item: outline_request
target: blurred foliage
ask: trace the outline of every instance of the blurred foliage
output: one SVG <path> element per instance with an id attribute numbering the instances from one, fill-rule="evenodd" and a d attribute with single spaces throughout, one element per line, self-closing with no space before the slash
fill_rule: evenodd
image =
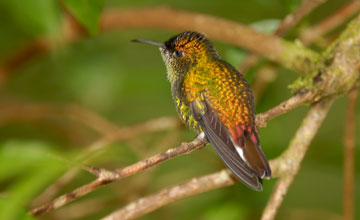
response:
<path id="1" fill-rule="evenodd" d="M 130 39 L 139 38 L 165 40 L 177 33 L 161 30 L 120 30 L 112 32 L 98 33 L 98 20 L 104 4 L 103 0 L 62 1 L 50 0 L 1 0 L 0 5 L 0 60 L 5 59 L 38 37 L 46 37 L 51 39 L 53 51 L 49 54 L 38 57 L 18 68 L 0 88 L 0 111 L 13 104 L 24 104 L 43 103 L 60 105 L 74 103 L 84 106 L 120 126 L 139 123 L 145 120 L 167 115 L 176 116 L 164 67 L 158 51 L 151 47 L 130 43 Z M 75 155 L 102 135 L 83 125 L 64 116 L 54 115 L 35 120 L 22 120 L 24 116 L 11 120 L 0 114 L 0 219 L 35 219 L 25 215 L 33 199 L 65 171 L 76 164 Z M 279 212 L 278 219 L 320 219 L 322 215 L 331 218 L 340 216 L 342 207 L 342 186 L 343 138 L 346 101 L 343 97 L 337 100 L 311 146 L 302 167 Z M 71 207 L 93 199 L 104 209 L 84 214 L 76 219 L 97 219 L 137 198 L 150 194 L 170 185 L 181 183 L 193 177 L 217 171 L 223 167 L 211 146 L 177 158 L 149 170 L 102 188 L 67 206 L 42 217 L 40 219 L 65 219 L 58 216 L 71 216 L 75 214 Z M 252 191 L 240 184 L 202 194 L 176 202 L 147 215 L 139 219 L 201 219 L 205 220 L 222 219 L 258 219 L 271 193 L 276 180 L 264 181 L 264 191 L 260 193 Z M 148 0 L 126 1 L 107 0 L 103 10 L 116 7 L 139 7 L 167 5 L 177 8 L 211 14 L 244 23 L 266 33 L 271 33 L 279 24 L 280 20 L 299 6 L 301 0 L 209 1 Z M 149 134 L 124 142 L 115 143 L 98 154 L 91 164 L 110 169 L 124 166 L 174 146 L 184 140 L 191 140 L 196 134 L 186 129 Z M 301 107 L 269 122 L 267 128 L 260 128 L 262 147 L 270 159 L 276 157 L 285 149 L 309 107 Z M 262 112 L 281 102 L 291 95 L 287 87 L 299 74 L 277 66 L 278 79 L 268 86 L 262 97 L 258 97 L 257 112 Z M 92 34 L 68 45 L 59 45 L 62 20 L 66 9 Z M 317 22 L 333 12 L 346 2 L 330 0 L 307 17 L 285 37 L 293 41 L 299 28 L 305 28 Z M 215 41 L 216 46 L 223 57 L 237 67 L 249 53 L 234 46 Z M 65 193 L 94 178 L 83 171 L 59 193 Z M 260 67 L 270 62 L 263 59 L 246 73 L 248 80 L 253 81 Z M 356 135 L 356 157 L 360 155 L 360 136 Z M 359 162 L 356 168 L 356 177 L 360 176 Z M 357 113 L 356 122 L 359 127 L 360 117 Z M 360 186 L 359 177 L 355 186 Z M 357 203 L 360 194 L 356 191 Z M 355 213 L 360 217 L 360 209 Z"/>
<path id="2" fill-rule="evenodd" d="M 98 32 L 98 26 L 100 15 L 104 5 L 104 0 L 76 0 L 78 1 L 70 0 L 64 0 L 63 2 L 67 7 L 73 16 L 74 16 L 87 28 L 90 33 L 94 34 Z"/>

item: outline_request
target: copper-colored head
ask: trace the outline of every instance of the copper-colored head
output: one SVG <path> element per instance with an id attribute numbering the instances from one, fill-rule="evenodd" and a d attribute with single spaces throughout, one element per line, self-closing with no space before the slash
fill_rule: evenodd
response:
<path id="1" fill-rule="evenodd" d="M 172 83 L 176 79 L 183 76 L 190 68 L 196 65 L 200 65 L 205 64 L 207 60 L 214 58 L 220 58 L 217 52 L 211 42 L 202 34 L 195 32 L 188 31 L 179 34 L 171 38 L 163 43 L 152 41 L 146 40 L 142 40 L 138 39 L 133 41 L 140 42 L 155 45 L 159 47 L 161 52 L 162 57 L 168 70 L 168 77 Z"/>

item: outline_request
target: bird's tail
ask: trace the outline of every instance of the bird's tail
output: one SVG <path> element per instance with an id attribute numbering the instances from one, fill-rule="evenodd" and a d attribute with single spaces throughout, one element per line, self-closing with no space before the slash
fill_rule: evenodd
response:
<path id="1" fill-rule="evenodd" d="M 232 140 L 234 144 L 236 149 L 241 157 L 248 165 L 261 179 L 266 178 L 270 178 L 271 174 L 271 170 L 268 162 L 261 148 L 258 137 L 256 127 L 255 129 L 247 128 L 238 126 L 231 131 Z"/>

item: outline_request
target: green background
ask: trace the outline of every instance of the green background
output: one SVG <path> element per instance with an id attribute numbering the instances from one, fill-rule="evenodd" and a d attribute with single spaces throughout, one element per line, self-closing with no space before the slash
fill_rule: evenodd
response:
<path id="1" fill-rule="evenodd" d="M 210 14 L 254 26 L 260 31 L 267 32 L 275 29 L 281 19 L 298 7 L 300 0 L 210 1 L 162 1 L 158 0 L 146 1 L 101 1 L 83 0 L 76 3 L 70 0 L 63 1 L 37 0 L 28 1 L 14 0 L 1 0 L 0 5 L 0 63 L 40 36 L 51 40 L 52 49 L 50 53 L 36 57 L 14 71 L 0 88 L 0 110 L 15 104 L 25 105 L 42 103 L 57 106 L 76 104 L 93 111 L 120 126 L 131 125 L 162 116 L 177 116 L 171 97 L 170 86 L 166 79 L 165 68 L 158 50 L 146 45 L 130 43 L 131 39 L 142 38 L 164 41 L 178 32 L 153 29 L 124 29 L 102 33 L 97 30 L 97 23 L 102 9 L 167 5 L 175 8 Z M 0 116 L 0 213 L 1 219 L 33 219 L 25 214 L 33 199 L 65 171 L 75 165 L 75 158 L 82 149 L 102 136 L 98 133 L 81 124 L 58 115 L 31 120 L 20 118 L 8 118 L 5 114 Z M 343 144 L 346 97 L 339 97 L 333 106 L 310 147 L 301 167 L 277 215 L 277 219 L 340 219 L 342 211 L 343 179 Z M 39 219 L 98 219 L 134 200 L 158 191 L 165 187 L 185 182 L 191 178 L 215 172 L 224 167 L 212 148 L 208 146 L 190 154 L 178 157 L 141 173 L 99 189 L 57 211 L 44 215 Z M 260 193 L 250 190 L 239 183 L 232 186 L 211 191 L 175 202 L 139 219 L 201 219 L 206 220 L 229 219 L 258 219 L 273 189 L 276 179 L 264 182 L 264 191 Z M 126 142 L 116 142 L 98 155 L 91 165 L 111 169 L 127 165 L 175 146 L 184 141 L 192 140 L 196 134 L 182 127 L 175 130 L 145 134 Z M 259 128 L 262 147 L 268 158 L 275 158 L 285 149 L 306 114 L 308 106 L 302 106 L 269 122 L 266 128 Z M 288 86 L 300 74 L 272 64 L 277 70 L 277 79 L 267 87 L 263 95 L 257 98 L 256 113 L 263 112 L 291 96 Z M 62 21 L 65 7 L 87 28 L 89 34 L 72 44 L 60 45 Z M 345 1 L 330 0 L 314 11 L 284 37 L 289 40 L 295 40 L 299 31 L 320 21 L 343 5 Z M 248 53 L 244 50 L 222 42 L 214 41 L 216 47 L 223 58 L 237 67 Z M 62 189 L 62 194 L 94 179 L 89 173 L 81 172 L 72 182 Z M 252 82 L 260 68 L 270 62 L 264 59 L 246 73 L 247 79 Z M 83 216 L 77 216 L 82 204 L 93 204 L 97 209 Z M 360 136 L 356 135 L 356 158 L 360 155 Z M 359 162 L 356 166 L 356 187 L 360 185 L 359 174 Z M 335 37 L 344 25 L 329 34 Z M 359 205 L 360 192 L 356 191 L 355 197 Z M 356 124 L 360 125 L 360 114 L 356 114 Z M 360 105 L 358 101 L 356 113 L 360 113 Z M 358 208 L 355 215 L 360 216 Z M 319 50 L 315 44 L 314 49 Z"/>

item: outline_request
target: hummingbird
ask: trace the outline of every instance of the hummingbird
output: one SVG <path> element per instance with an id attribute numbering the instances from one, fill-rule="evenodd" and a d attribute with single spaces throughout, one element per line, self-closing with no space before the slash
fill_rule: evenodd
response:
<path id="1" fill-rule="evenodd" d="M 251 87 L 243 75 L 234 67 L 222 59 L 212 43 L 201 33 L 188 31 L 179 34 L 162 43 L 150 40 L 136 39 L 132 41 L 158 46 L 167 71 L 167 77 L 171 85 L 172 96 L 180 119 L 189 127 L 198 132 L 199 136 L 206 137 L 224 163 L 232 172 L 237 179 L 250 188 L 257 191 L 262 191 L 262 179 L 269 179 L 271 175 L 271 169 L 260 145 L 255 119 L 254 108 L 254 96 Z"/>

